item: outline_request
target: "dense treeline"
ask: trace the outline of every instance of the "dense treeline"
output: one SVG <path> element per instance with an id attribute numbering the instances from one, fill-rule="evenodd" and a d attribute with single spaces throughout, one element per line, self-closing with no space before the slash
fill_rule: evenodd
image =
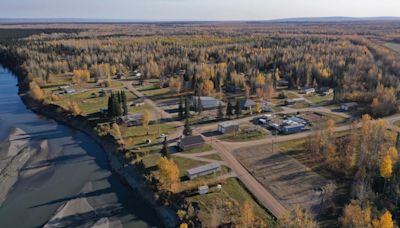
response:
<path id="1" fill-rule="evenodd" d="M 108 80 L 112 75 L 121 74 L 126 75 L 135 70 L 141 72 L 143 78 L 160 78 L 169 82 L 180 90 L 190 89 L 201 95 L 207 95 L 229 91 L 233 88 L 245 91 L 247 95 L 256 95 L 260 98 L 269 98 L 271 91 L 279 79 L 287 79 L 291 88 L 306 87 L 321 87 L 326 86 L 335 88 L 335 97 L 336 101 L 349 100 L 372 104 L 376 115 L 388 114 L 379 110 L 381 104 L 390 105 L 390 112 L 397 110 L 397 94 L 400 87 L 398 76 L 400 69 L 397 55 L 364 38 L 358 37 L 304 35 L 288 36 L 284 34 L 277 34 L 273 37 L 260 35 L 244 36 L 239 34 L 228 36 L 213 35 L 213 27 L 207 35 L 182 35 L 139 37 L 133 37 L 116 35 L 105 38 L 86 38 L 86 31 L 84 36 L 63 34 L 37 35 L 0 48 L 15 60 L 31 81 L 35 79 L 40 85 L 50 83 L 55 76 L 72 72 L 85 72 L 86 77 L 95 81 Z M 382 96 L 393 96 L 379 98 L 377 87 L 383 85 Z M 387 90 L 394 90 L 394 93 L 387 93 Z"/>

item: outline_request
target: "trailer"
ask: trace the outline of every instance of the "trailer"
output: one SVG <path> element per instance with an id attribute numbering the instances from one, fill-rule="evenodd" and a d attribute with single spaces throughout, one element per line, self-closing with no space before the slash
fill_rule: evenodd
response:
<path id="1" fill-rule="evenodd" d="M 301 124 L 292 124 L 294 125 L 289 125 L 281 127 L 281 131 L 279 131 L 283 134 L 292 134 L 300 132 L 304 130 L 305 129 L 305 125 Z"/>

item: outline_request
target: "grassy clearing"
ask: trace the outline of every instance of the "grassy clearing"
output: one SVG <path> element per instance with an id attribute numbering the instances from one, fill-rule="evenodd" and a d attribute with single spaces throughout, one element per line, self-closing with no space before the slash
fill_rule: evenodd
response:
<path id="1" fill-rule="evenodd" d="M 238 221 L 241 214 L 240 209 L 244 202 L 249 201 L 253 206 L 256 215 L 258 220 L 262 220 L 266 227 L 275 227 L 276 225 L 270 215 L 262 208 L 258 205 L 251 195 L 239 181 L 235 178 L 230 178 L 224 183 L 222 183 L 222 189 L 223 190 L 219 191 L 214 187 L 211 188 L 209 193 L 205 195 L 197 195 L 190 197 L 188 197 L 190 201 L 198 203 L 201 213 L 202 221 L 211 221 L 212 213 L 213 206 L 217 207 L 218 212 L 222 223 L 232 222 Z M 255 225 L 256 227 L 261 226 L 259 221 Z M 206 226 L 209 224 L 203 224 Z"/>
<path id="2" fill-rule="evenodd" d="M 222 158 L 217 154 L 208 154 L 210 155 L 201 156 L 201 158 L 211 159 L 213 160 L 222 161 Z"/>
<path id="3" fill-rule="evenodd" d="M 333 98 L 333 94 L 328 95 L 326 96 L 322 96 L 318 94 L 316 94 L 309 96 L 305 96 L 305 98 L 306 98 L 312 102 L 315 103 L 319 103 L 327 101 L 331 101 Z"/>
<path id="4" fill-rule="evenodd" d="M 237 133 L 225 134 L 221 136 L 218 137 L 218 139 L 226 141 L 246 141 L 257 140 L 265 138 L 268 135 L 266 130 L 264 129 L 260 129 L 254 131 L 248 132 L 241 130 Z"/>
<path id="5" fill-rule="evenodd" d="M 203 144 L 205 145 L 199 147 L 184 151 L 182 153 L 188 154 L 192 154 L 204 152 L 211 151 L 213 149 L 211 145 L 207 144 Z"/>
<path id="6" fill-rule="evenodd" d="M 159 134 L 169 134 L 174 131 L 175 131 L 175 127 L 167 123 L 150 125 L 148 135 L 146 129 L 142 126 L 134 126 L 132 127 L 120 126 L 121 131 L 127 147 L 129 149 L 135 147 L 140 147 L 141 151 L 148 151 L 152 149 L 154 145 L 159 145 L 161 148 L 161 142 L 159 139 Z M 147 138 L 151 140 L 151 144 L 147 146 L 146 142 Z"/>
<path id="7" fill-rule="evenodd" d="M 390 49 L 400 54 L 400 44 L 398 43 L 393 43 L 387 42 L 389 43 L 386 43 L 383 45 Z"/>
<path id="8" fill-rule="evenodd" d="M 180 175 L 182 177 L 186 175 L 186 171 L 189 169 L 204 165 L 209 164 L 206 162 L 201 161 L 185 158 L 173 155 L 171 157 L 179 167 Z"/>
<path id="9" fill-rule="evenodd" d="M 296 102 L 295 104 L 287 106 L 294 109 L 302 109 L 310 107 L 310 104 L 306 102 Z"/>

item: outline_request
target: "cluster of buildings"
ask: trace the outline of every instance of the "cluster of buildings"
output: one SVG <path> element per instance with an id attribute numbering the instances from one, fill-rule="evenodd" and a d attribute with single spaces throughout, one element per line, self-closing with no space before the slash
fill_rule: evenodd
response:
<path id="1" fill-rule="evenodd" d="M 256 118 L 257 123 L 271 130 L 277 131 L 278 132 L 282 134 L 292 134 L 300 132 L 306 130 L 308 130 L 309 122 L 308 120 L 298 117 L 294 116 L 290 117 L 284 117 L 282 118 L 270 115 L 265 115 L 265 116 L 258 118 Z"/>

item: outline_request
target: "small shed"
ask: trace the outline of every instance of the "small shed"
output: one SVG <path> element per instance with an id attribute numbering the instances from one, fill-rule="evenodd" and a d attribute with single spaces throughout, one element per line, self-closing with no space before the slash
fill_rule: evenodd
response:
<path id="1" fill-rule="evenodd" d="M 331 88 L 327 87 L 323 87 L 319 88 L 319 91 L 320 95 L 325 96 L 327 96 L 333 93 L 335 91 Z"/>
<path id="2" fill-rule="evenodd" d="M 207 194 L 209 192 L 209 188 L 206 184 L 205 186 L 199 186 L 198 189 L 198 193 L 201 195 Z"/>
<path id="3" fill-rule="evenodd" d="M 183 138 L 177 143 L 177 147 L 178 147 L 180 151 L 190 150 L 191 149 L 202 146 L 205 144 L 205 140 L 199 135 L 195 136 L 187 136 Z"/>
<path id="4" fill-rule="evenodd" d="M 252 101 L 254 100 L 248 99 L 244 99 L 246 100 L 243 100 L 239 103 L 241 103 L 241 107 L 246 110 L 250 110 L 254 108 L 256 106 L 256 102 Z"/>
<path id="5" fill-rule="evenodd" d="M 218 172 L 221 169 L 221 165 L 218 163 L 212 163 L 205 165 L 201 166 L 191 169 L 187 170 L 187 175 L 191 181 L 192 180 L 195 179 L 195 178 L 211 174 Z"/>
<path id="6" fill-rule="evenodd" d="M 128 126 L 135 126 L 140 125 L 143 118 L 143 114 L 141 113 L 137 113 L 133 114 L 129 114 L 125 116 L 120 116 L 122 117 L 117 118 L 116 123 L 122 125 L 120 124 L 124 124 Z"/>
<path id="7" fill-rule="evenodd" d="M 135 100 L 130 103 L 130 106 L 139 107 L 144 106 L 145 104 L 145 99 L 143 98 L 139 98 Z"/>
<path id="8" fill-rule="evenodd" d="M 72 94 L 76 92 L 75 89 L 70 86 L 62 86 L 60 87 L 59 87 L 62 92 L 62 93 L 67 94 Z"/>
<path id="9" fill-rule="evenodd" d="M 349 111 L 354 110 L 357 108 L 358 104 L 359 103 L 353 102 L 348 102 L 350 103 L 345 103 L 341 104 L 341 110 L 345 111 Z"/>
<path id="10" fill-rule="evenodd" d="M 316 92 L 315 88 L 308 88 L 304 89 L 303 93 L 304 91 L 304 94 L 308 95 L 313 94 Z"/>
<path id="11" fill-rule="evenodd" d="M 222 133 L 222 134 L 234 132 L 239 130 L 239 124 L 235 122 L 231 121 L 227 121 L 229 122 L 223 122 L 218 124 L 218 132 Z"/>

